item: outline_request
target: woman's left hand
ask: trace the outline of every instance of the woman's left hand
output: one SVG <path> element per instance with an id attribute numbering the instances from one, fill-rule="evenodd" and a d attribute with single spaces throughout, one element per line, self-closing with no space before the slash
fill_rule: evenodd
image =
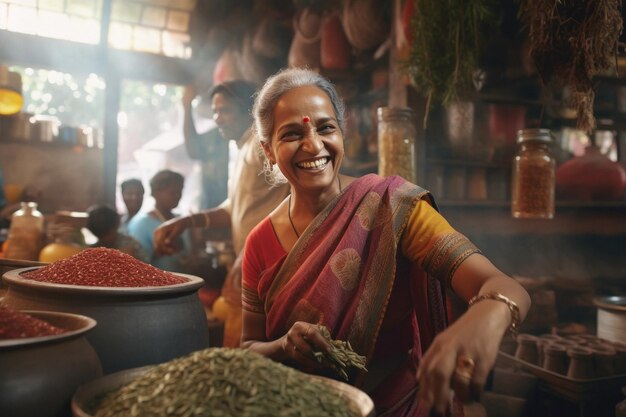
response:
<path id="1" fill-rule="evenodd" d="M 479 398 L 488 376 L 489 372 L 495 363 L 502 338 L 509 324 L 508 308 L 502 302 L 484 301 L 472 307 L 448 328 L 437 336 L 421 360 L 417 376 L 419 383 L 419 397 L 425 406 L 443 415 L 450 403 L 452 392 L 464 402 L 471 402 Z"/>

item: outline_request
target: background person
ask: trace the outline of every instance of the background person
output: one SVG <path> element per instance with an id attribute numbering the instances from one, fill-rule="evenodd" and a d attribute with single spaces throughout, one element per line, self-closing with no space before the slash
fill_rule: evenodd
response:
<path id="1" fill-rule="evenodd" d="M 192 103 L 197 94 L 196 89 L 192 86 L 186 86 L 184 92 L 182 100 L 184 114 L 183 129 L 186 150 L 189 157 L 201 162 L 202 178 L 202 191 L 200 201 L 200 208 L 205 209 L 215 207 L 227 198 L 229 151 L 229 141 L 222 137 L 218 127 L 214 126 L 204 133 L 198 133 L 193 116 Z M 202 99 L 200 106 L 207 106 Z"/>
<path id="2" fill-rule="evenodd" d="M 142 206 L 145 192 L 142 182 L 138 179 L 132 178 L 134 179 L 127 179 L 121 183 L 121 190 L 122 198 L 126 208 L 126 213 L 122 215 L 121 222 L 121 228 L 126 232 L 129 221 L 138 213 Z"/>
<path id="3" fill-rule="evenodd" d="M 90 247 L 105 247 L 119 250 L 132 256 L 144 262 L 149 263 L 149 259 L 147 254 L 137 240 L 119 230 L 120 222 L 120 216 L 114 208 L 108 205 L 95 205 L 88 208 L 87 213 L 88 215 L 86 227 L 98 240 Z"/>
<path id="4" fill-rule="evenodd" d="M 529 308 L 529 296 L 518 283 L 501 272 L 465 237 L 453 229 L 435 209 L 433 199 L 427 191 L 397 176 L 385 178 L 372 174 L 357 179 L 338 174 L 344 154 L 344 107 L 335 89 L 326 79 L 311 71 L 290 69 L 271 77 L 259 93 L 254 106 L 255 123 L 269 164 L 278 168 L 291 187 L 291 194 L 249 234 L 245 249 L 243 264 L 243 329 L 242 346 L 303 370 L 331 375 L 313 357 L 312 350 L 326 350 L 330 347 L 315 325 L 322 324 L 329 329 L 333 338 L 349 341 L 356 352 L 367 357 L 368 373 L 351 373 L 350 382 L 368 392 L 374 400 L 377 412 L 395 416 L 428 416 L 431 410 L 443 414 L 449 406 L 452 388 L 460 400 L 469 401 L 480 392 L 495 361 L 501 340 L 507 329 L 515 329 Z M 447 329 L 444 291 L 447 286 L 472 305 Z"/>
<path id="5" fill-rule="evenodd" d="M 266 182 L 263 173 L 263 160 L 262 151 L 252 129 L 252 121 L 251 110 L 256 86 L 246 81 L 235 80 L 216 85 L 210 91 L 213 116 L 223 138 L 227 140 L 235 140 L 239 149 L 228 192 L 228 198 L 219 206 L 191 215 L 170 220 L 157 228 L 154 234 L 155 253 L 171 255 L 178 250 L 173 244 L 183 231 L 191 227 L 199 227 L 207 229 L 227 228 L 231 230 L 234 251 L 237 258 L 228 274 L 222 292 L 225 300 L 230 306 L 225 325 L 224 346 L 234 347 L 239 345 L 241 334 L 241 293 L 240 254 L 249 231 L 287 196 L 290 190 L 284 185 L 272 187 Z"/>
<path id="6" fill-rule="evenodd" d="M 148 255 L 150 264 L 165 270 L 182 272 L 183 266 L 181 255 L 186 255 L 188 245 L 185 241 L 187 237 L 178 236 L 171 244 L 180 253 L 176 256 L 154 252 L 153 234 L 156 228 L 163 223 L 177 216 L 172 212 L 178 205 L 181 198 L 184 184 L 184 177 L 179 173 L 169 170 L 161 170 L 154 175 L 150 181 L 151 194 L 155 201 L 155 206 L 151 211 L 135 215 L 128 224 L 129 235 L 137 240 Z"/>

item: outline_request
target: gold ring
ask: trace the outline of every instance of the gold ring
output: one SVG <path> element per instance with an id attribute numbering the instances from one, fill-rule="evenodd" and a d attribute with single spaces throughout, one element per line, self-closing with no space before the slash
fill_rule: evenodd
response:
<path id="1" fill-rule="evenodd" d="M 471 358 L 467 356 L 463 355 L 458 355 L 457 360 L 455 371 L 455 375 L 460 378 L 471 380 L 475 367 L 475 361 Z"/>

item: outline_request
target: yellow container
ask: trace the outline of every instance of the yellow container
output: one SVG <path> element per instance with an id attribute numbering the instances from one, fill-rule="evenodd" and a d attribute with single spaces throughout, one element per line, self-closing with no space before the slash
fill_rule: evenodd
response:
<path id="1" fill-rule="evenodd" d="M 0 65 L 0 115 L 12 115 L 20 112 L 23 106 L 22 85 L 21 75 L 19 73 L 11 71 L 5 66 Z"/>
<path id="2" fill-rule="evenodd" d="M 74 244 L 56 241 L 47 245 L 40 251 L 39 256 L 39 262 L 45 262 L 50 263 L 55 262 L 59 260 L 67 258 L 81 251 L 83 249 L 79 246 Z"/>

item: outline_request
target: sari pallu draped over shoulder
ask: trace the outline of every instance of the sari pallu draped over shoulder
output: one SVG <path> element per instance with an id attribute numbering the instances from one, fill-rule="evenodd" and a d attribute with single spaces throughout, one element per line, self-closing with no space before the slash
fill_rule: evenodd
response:
<path id="1" fill-rule="evenodd" d="M 427 191 L 396 176 L 384 178 L 371 174 L 356 180 L 340 193 L 312 222 L 288 255 L 261 273 L 258 288 L 259 299 L 264 303 L 266 316 L 266 334 L 269 341 L 285 334 L 296 320 L 322 324 L 329 329 L 333 338 L 349 341 L 354 350 L 371 360 L 395 280 L 400 239 L 415 206 L 421 198 L 427 198 L 435 205 Z M 429 277 L 418 268 L 410 268 L 412 292 L 418 299 L 413 302 L 418 325 L 416 338 L 421 344 L 420 355 L 431 342 L 435 335 L 445 327 L 446 316 L 443 289 L 439 282 Z M 359 375 L 350 383 L 359 386 L 364 375 Z"/>

